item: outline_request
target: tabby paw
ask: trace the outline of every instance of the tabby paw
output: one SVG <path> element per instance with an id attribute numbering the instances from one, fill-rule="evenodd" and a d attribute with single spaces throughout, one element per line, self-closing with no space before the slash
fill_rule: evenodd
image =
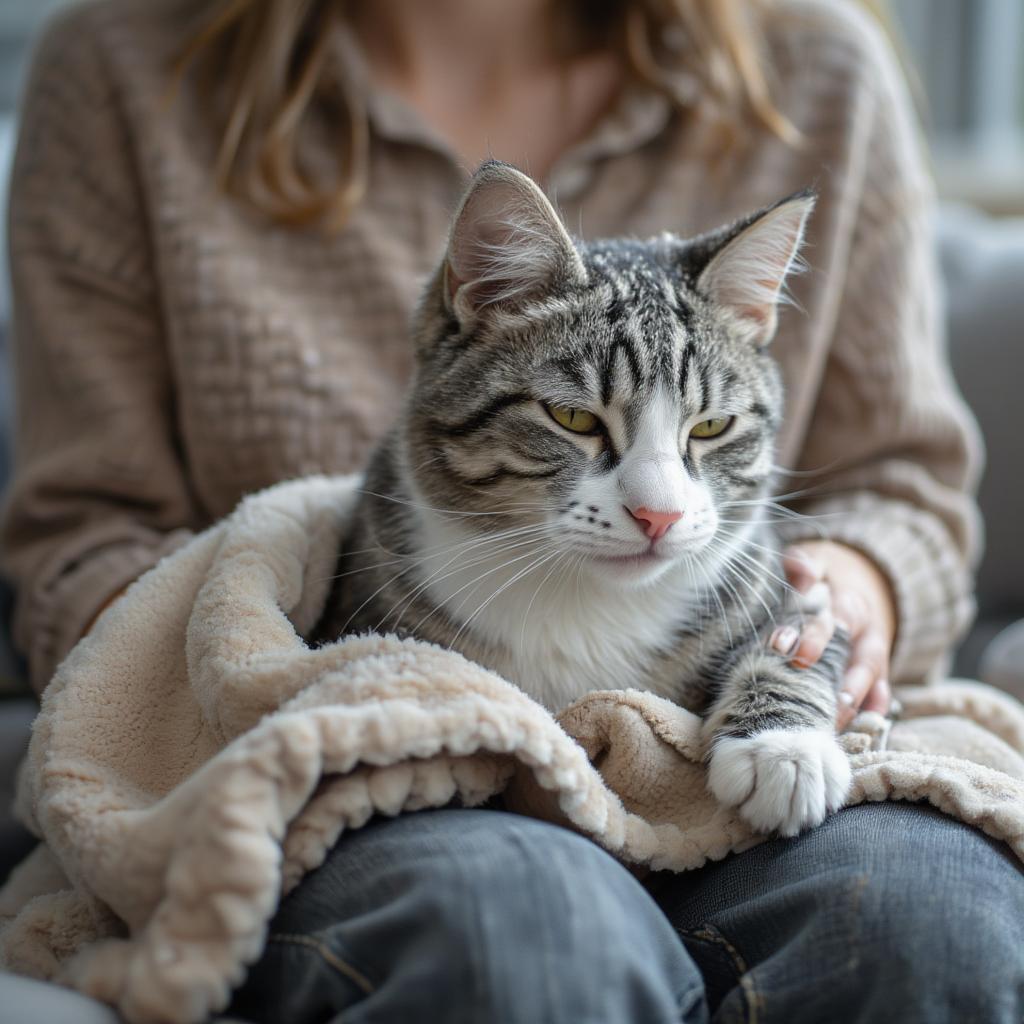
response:
<path id="1" fill-rule="evenodd" d="M 822 822 L 828 813 L 842 806 L 851 784 L 851 772 L 848 759 L 831 732 L 812 729 L 768 730 L 746 738 L 722 737 L 715 740 L 709 765 L 708 788 L 722 804 L 738 808 L 740 816 L 759 832 L 777 832 L 784 836 L 793 836 Z"/>

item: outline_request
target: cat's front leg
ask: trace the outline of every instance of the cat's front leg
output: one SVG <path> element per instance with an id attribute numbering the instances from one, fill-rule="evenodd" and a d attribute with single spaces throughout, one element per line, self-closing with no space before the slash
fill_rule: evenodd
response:
<path id="1" fill-rule="evenodd" d="M 704 729 L 709 789 L 723 805 L 736 807 L 741 817 L 757 830 L 791 836 L 821 823 L 829 813 L 843 806 L 852 778 L 848 759 L 835 737 L 836 685 L 846 659 L 846 646 L 841 638 L 832 644 L 816 667 L 796 669 L 775 653 L 759 646 L 736 655 L 719 679 L 719 692 L 709 710 Z"/>

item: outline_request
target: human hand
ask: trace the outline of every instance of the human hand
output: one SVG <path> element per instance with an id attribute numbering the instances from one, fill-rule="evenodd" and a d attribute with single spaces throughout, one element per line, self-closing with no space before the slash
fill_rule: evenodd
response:
<path id="1" fill-rule="evenodd" d="M 850 637 L 851 653 L 839 697 L 837 728 L 843 730 L 860 709 L 887 713 L 890 707 L 889 662 L 896 631 L 896 603 L 888 580 L 875 564 L 860 551 L 840 543 L 822 540 L 801 542 L 786 549 L 783 559 L 784 570 L 791 586 L 805 596 L 818 586 L 826 591 L 823 610 L 806 620 L 800 631 L 786 625 L 772 633 L 771 646 L 789 656 L 794 667 L 807 667 L 817 662 L 830 642 L 837 625 L 842 625 Z"/>

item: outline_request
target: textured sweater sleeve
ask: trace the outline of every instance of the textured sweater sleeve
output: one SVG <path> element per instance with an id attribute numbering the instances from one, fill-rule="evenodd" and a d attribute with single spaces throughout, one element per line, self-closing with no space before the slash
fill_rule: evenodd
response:
<path id="1" fill-rule="evenodd" d="M 944 657 L 974 615 L 972 569 L 979 550 L 980 520 L 971 495 L 980 470 L 981 446 L 976 427 L 950 376 L 945 350 L 937 263 L 931 230 L 932 192 L 908 95 L 882 38 L 870 33 L 866 43 L 871 52 L 870 129 L 862 157 L 859 201 L 833 337 L 819 396 L 806 436 L 799 468 L 823 475 L 792 484 L 815 494 L 795 507 L 813 517 L 814 530 L 863 551 L 887 574 L 898 603 L 898 629 L 892 667 L 894 682 L 922 681 L 943 667 Z M 806 525 L 790 532 L 810 535 Z"/>
<path id="2" fill-rule="evenodd" d="M 13 296 L 13 349 L 15 372 L 15 469 L 0 536 L 4 569 L 16 584 L 15 641 L 28 658 L 33 686 L 42 691 L 57 664 L 106 600 L 186 538 L 197 517 L 176 444 L 170 370 L 162 338 L 160 310 L 132 146 L 117 96 L 105 78 L 102 64 L 72 14 L 50 29 L 37 54 L 29 83 L 13 175 L 9 215 Z"/>

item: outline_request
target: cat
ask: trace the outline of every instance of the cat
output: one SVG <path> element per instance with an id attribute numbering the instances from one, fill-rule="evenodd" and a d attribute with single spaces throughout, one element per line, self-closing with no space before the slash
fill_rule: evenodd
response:
<path id="1" fill-rule="evenodd" d="M 372 629 L 414 636 L 451 648 L 504 676 L 553 711 L 592 690 L 635 687 L 666 697 L 702 715 L 709 789 L 759 831 L 795 835 L 842 805 L 850 783 L 850 766 L 835 736 L 836 690 L 847 652 L 840 632 L 816 667 L 797 670 L 767 644 L 772 630 L 798 614 L 782 578 L 779 548 L 765 510 L 783 398 L 780 374 L 765 348 L 775 332 L 780 295 L 800 246 L 814 196 L 803 192 L 714 232 L 687 241 L 667 233 L 650 240 L 573 241 L 542 191 L 530 178 L 505 163 L 488 162 L 477 171 L 455 215 L 445 256 L 422 298 L 413 326 L 418 371 L 396 425 L 372 459 L 314 643 Z"/>

